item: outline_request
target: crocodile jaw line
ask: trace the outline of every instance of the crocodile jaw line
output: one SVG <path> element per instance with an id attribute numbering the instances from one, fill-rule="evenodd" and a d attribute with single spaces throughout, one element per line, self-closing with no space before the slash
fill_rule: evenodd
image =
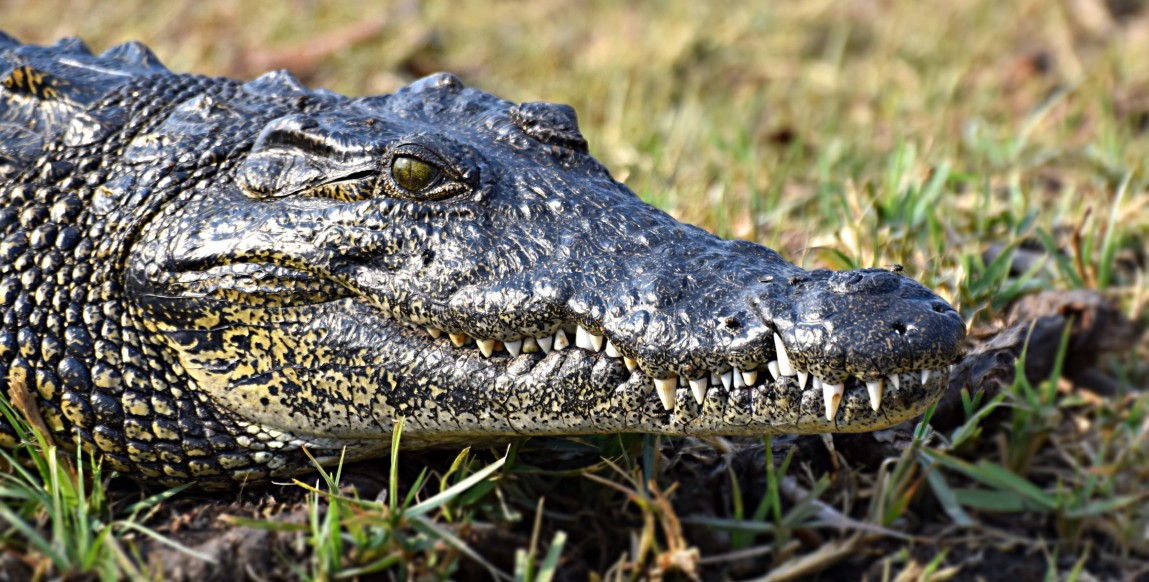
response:
<path id="1" fill-rule="evenodd" d="M 580 325 L 574 327 L 574 343 L 569 342 L 571 324 L 557 328 L 554 334 L 538 338 L 530 337 L 509 342 L 489 339 L 472 338 L 460 333 L 447 334 L 453 347 L 462 350 L 477 350 L 482 357 L 493 362 L 502 359 L 513 360 L 542 353 L 544 357 L 552 352 L 573 349 L 581 350 L 592 358 L 624 363 L 629 377 L 617 390 L 638 390 L 656 400 L 667 414 L 673 414 L 680 402 L 691 400 L 702 408 L 709 395 L 724 395 L 734 401 L 752 392 L 788 387 L 811 391 L 824 401 L 824 418 L 829 423 L 834 424 L 847 390 L 864 394 L 870 408 L 874 413 L 881 413 L 887 383 L 897 392 L 903 385 L 927 391 L 947 382 L 952 365 L 937 369 L 924 368 L 898 371 L 875 379 L 853 378 L 831 382 L 794 366 L 781 336 L 773 334 L 776 358 L 758 367 L 746 369 L 707 370 L 691 378 L 674 374 L 654 376 L 636 368 L 632 360 L 624 357 L 614 343 Z M 440 340 L 445 333 L 435 327 L 423 327 L 432 340 Z M 679 393 L 689 393 L 689 400 Z M 413 324 L 407 325 L 415 330 L 419 328 Z"/>

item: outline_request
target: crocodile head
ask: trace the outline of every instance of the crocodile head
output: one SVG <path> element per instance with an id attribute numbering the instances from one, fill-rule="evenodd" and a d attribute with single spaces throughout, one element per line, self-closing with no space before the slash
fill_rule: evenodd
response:
<path id="1" fill-rule="evenodd" d="M 861 431 L 881 428 L 919 415 L 946 387 L 949 366 L 959 358 L 965 330 L 959 313 L 920 284 L 894 270 L 803 271 L 764 246 L 719 238 L 646 205 L 589 155 L 571 107 L 544 103 L 514 104 L 462 85 L 449 75 L 435 75 L 387 96 L 352 99 L 316 94 L 323 105 L 259 122 L 250 152 L 219 167 L 217 177 L 150 219 L 129 259 L 127 285 L 135 309 L 208 402 L 225 411 L 254 438 L 283 446 L 349 445 L 358 457 L 385 449 L 396 418 L 405 418 L 404 442 L 409 445 L 450 444 L 491 437 L 636 431 L 682 434 Z M 198 103 L 182 105 L 166 124 L 188 134 L 192 125 L 241 110 Z M 270 86 L 266 79 L 246 89 L 254 95 Z"/>

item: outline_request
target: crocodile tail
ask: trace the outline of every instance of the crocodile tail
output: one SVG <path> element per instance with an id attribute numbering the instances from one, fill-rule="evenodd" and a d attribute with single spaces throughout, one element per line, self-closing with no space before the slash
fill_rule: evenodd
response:
<path id="1" fill-rule="evenodd" d="M 96 56 L 78 39 L 64 39 L 50 46 L 24 45 L 8 35 L 0 33 L 0 179 L 11 177 L 39 157 L 45 144 L 51 142 L 54 136 L 69 130 L 92 133 L 91 120 L 81 119 L 78 115 L 109 92 L 138 76 L 160 74 L 168 72 L 154 55 L 140 43 L 124 43 Z"/>

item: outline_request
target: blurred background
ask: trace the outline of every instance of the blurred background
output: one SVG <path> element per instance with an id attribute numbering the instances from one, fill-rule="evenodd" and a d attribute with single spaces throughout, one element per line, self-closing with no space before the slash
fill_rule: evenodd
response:
<path id="1" fill-rule="evenodd" d="M 548 100 L 574 105 L 593 153 L 643 197 L 687 220 L 729 236 L 761 240 L 803 263 L 808 249 L 836 248 L 849 258 L 820 257 L 822 262 L 876 264 L 900 261 L 930 269 L 933 258 L 960 241 L 934 236 L 934 249 L 921 250 L 920 241 L 881 234 L 885 217 L 867 212 L 875 196 L 897 196 L 914 183 L 926 183 L 944 165 L 945 206 L 930 206 L 930 212 L 945 212 L 952 232 L 974 231 L 1007 239 L 1016 222 L 1036 212 L 1052 232 L 1081 203 L 1083 188 L 1113 189 L 1105 181 L 1145 160 L 1143 133 L 1149 123 L 1149 19 L 1140 0 L 960 0 L 924 3 L 914 0 L 819 0 L 796 2 L 554 0 L 433 2 L 199 1 L 194 2 L 2 0 L 0 28 L 24 42 L 49 43 L 66 36 L 80 36 L 95 52 L 128 40 L 144 41 L 172 71 L 249 78 L 271 69 L 290 69 L 307 84 L 353 95 L 388 92 L 423 75 L 440 70 L 455 72 L 464 82 L 515 101 Z M 1008 214 L 996 231 L 994 216 Z"/>

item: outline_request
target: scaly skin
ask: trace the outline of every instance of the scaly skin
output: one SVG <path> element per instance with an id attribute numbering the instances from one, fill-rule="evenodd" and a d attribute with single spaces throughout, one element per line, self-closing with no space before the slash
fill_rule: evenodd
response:
<path id="1" fill-rule="evenodd" d="M 97 57 L 73 39 L 41 49 L 0 36 L 0 226 L 1 382 L 7 394 L 30 392 L 48 424 L 67 442 L 73 430 L 118 471 L 167 483 L 192 480 L 210 488 L 308 470 L 304 446 L 323 462 L 384 454 L 396 419 L 405 418 L 404 446 L 433 446 L 528 435 L 639 431 L 672 434 L 748 434 L 875 430 L 917 416 L 941 394 L 964 339 L 963 320 L 948 304 L 900 273 L 874 269 L 847 272 L 803 271 L 764 246 L 716 238 L 643 203 L 588 154 L 571 108 L 542 102 L 516 105 L 437 74 L 388 95 L 354 99 L 305 89 L 286 73 L 272 73 L 248 83 L 171 74 L 140 44 L 121 45 Z M 0 424 L 0 440 L 14 441 L 11 427 Z"/>

